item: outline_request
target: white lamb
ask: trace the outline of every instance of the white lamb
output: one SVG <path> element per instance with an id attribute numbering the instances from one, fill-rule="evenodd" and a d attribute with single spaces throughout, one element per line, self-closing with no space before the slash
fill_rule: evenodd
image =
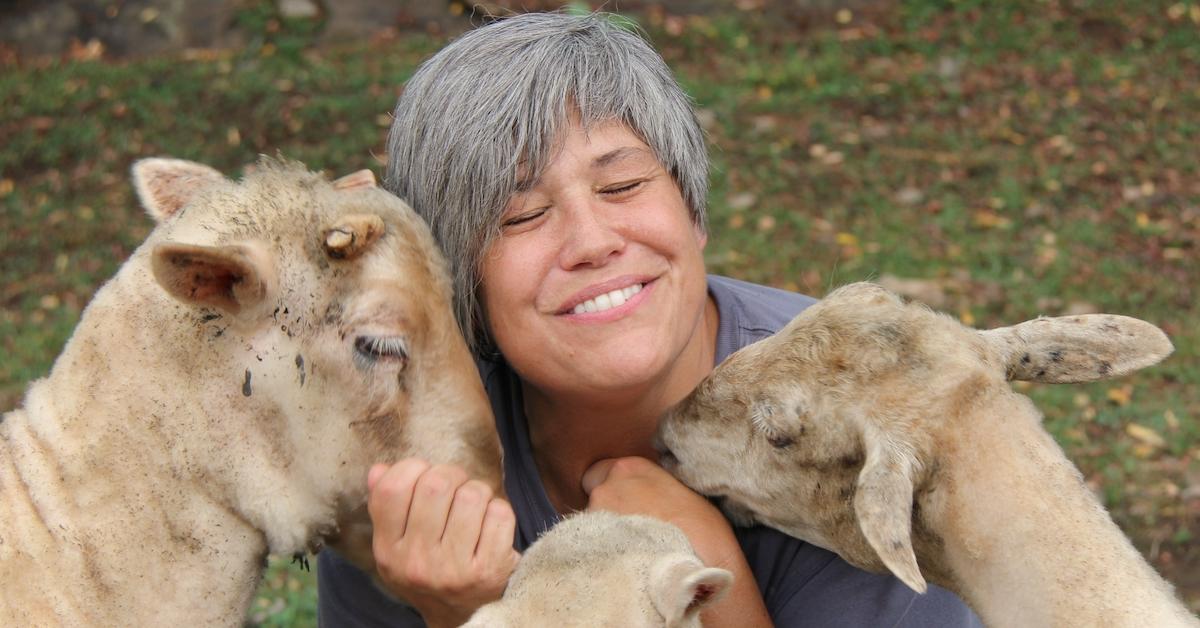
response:
<path id="1" fill-rule="evenodd" d="M 1040 415 L 1028 398 L 1013 391 L 1007 381 L 1078 382 L 1119 376 L 1160 361 L 1173 350 L 1168 338 L 1155 326 L 1127 317 L 1100 315 L 1037 319 L 1012 327 L 979 332 L 870 284 L 854 284 L 838 290 L 802 313 L 777 334 L 732 355 L 661 423 L 664 465 L 698 492 L 721 497 L 726 511 L 744 521 L 757 521 L 831 550 L 864 570 L 890 571 L 917 591 L 926 590 L 924 577 L 959 594 L 991 626 L 1200 626 L 1114 523 L 1042 424 Z"/>
<path id="2" fill-rule="evenodd" d="M 704 567 L 685 536 L 678 527 L 649 517 L 617 514 L 596 511 L 570 516 L 548 531 L 524 553 L 501 600 L 480 608 L 463 628 L 517 628 L 539 626 L 563 628 L 700 628 L 700 609 L 723 596 L 732 580 L 731 573 L 723 569 Z"/>
<path id="3" fill-rule="evenodd" d="M 368 465 L 411 455 L 463 465 L 499 491 L 500 453 L 488 403 L 451 313 L 451 292 L 446 267 L 425 225 L 402 201 L 377 188 L 366 170 L 331 183 L 298 165 L 265 159 L 239 184 L 206 166 L 174 159 L 138 161 L 132 172 L 142 203 L 159 224 L 146 241 L 96 295 L 48 377 L 31 384 L 23 408 L 4 414 L 0 429 L 0 626 L 241 625 L 269 552 L 287 555 L 332 544 L 370 569 L 370 524 L 364 511 Z"/>

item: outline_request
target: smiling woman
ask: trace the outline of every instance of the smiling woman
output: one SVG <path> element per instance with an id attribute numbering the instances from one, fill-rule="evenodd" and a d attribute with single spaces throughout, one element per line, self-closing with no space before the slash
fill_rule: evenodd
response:
<path id="1" fill-rule="evenodd" d="M 541 407 L 551 416 L 560 414 L 553 406 L 586 401 L 589 396 L 612 393 L 636 398 L 656 390 L 658 396 L 682 397 L 711 366 L 716 315 L 706 297 L 702 249 L 706 235 L 695 226 L 677 186 L 644 143 L 620 122 L 606 122 L 585 131 L 574 117 L 553 160 L 529 189 L 512 196 L 503 215 L 501 232 L 489 246 L 481 272 L 483 302 L 494 343 L 523 381 L 526 404 Z M 571 496 L 562 495 L 562 507 L 582 508 L 587 501 L 578 487 Z M 637 298 L 625 300 L 626 289 Z"/>
<path id="2" fill-rule="evenodd" d="M 896 579 L 863 573 L 828 552 L 768 529 L 735 527 L 710 503 L 657 466 L 651 438 L 663 413 L 690 392 L 726 355 L 779 329 L 813 299 L 705 273 L 707 154 L 691 104 L 660 57 L 644 40 L 600 15 L 527 14 L 505 19 L 470 32 L 429 59 L 405 87 L 390 135 L 388 186 L 427 219 L 452 264 L 460 326 L 475 350 L 505 451 L 505 500 L 497 498 L 460 469 L 410 460 L 374 468 L 369 479 L 375 557 L 383 585 L 413 606 L 399 605 L 371 586 L 368 577 L 328 550 L 320 558 L 320 614 L 323 625 L 460 625 L 481 605 L 499 598 L 515 561 L 512 547 L 522 551 L 569 512 L 586 509 L 650 515 L 680 526 L 704 563 L 733 572 L 731 592 L 701 615 L 709 625 L 969 625 L 977 621 L 960 601 L 942 589 L 917 597 Z"/>

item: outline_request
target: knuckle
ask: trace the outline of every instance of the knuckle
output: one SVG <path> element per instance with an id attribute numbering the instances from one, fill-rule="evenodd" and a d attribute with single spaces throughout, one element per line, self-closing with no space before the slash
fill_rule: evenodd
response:
<path id="1" fill-rule="evenodd" d="M 486 504 L 492 497 L 492 490 L 483 482 L 476 480 L 469 480 L 458 488 L 455 495 L 456 501 L 460 501 L 465 504 Z"/>
<path id="2" fill-rule="evenodd" d="M 407 495 L 411 491 L 411 486 L 395 477 L 388 475 L 375 485 L 373 490 L 370 493 L 370 498 L 380 501 L 390 502 Z"/>
<path id="3" fill-rule="evenodd" d="M 612 483 L 606 482 L 595 487 L 589 495 L 589 504 L 600 504 L 607 503 L 616 491 L 614 488 Z"/>
<path id="4" fill-rule="evenodd" d="M 497 524 L 504 524 L 515 523 L 515 514 L 510 504 L 504 499 L 493 497 L 488 503 L 486 513 L 486 517 Z"/>
<path id="5" fill-rule="evenodd" d="M 440 495 L 448 493 L 451 489 L 451 480 L 443 473 L 439 471 L 437 467 L 433 467 L 421 475 L 416 484 L 416 490 L 425 495 Z"/>
<path id="6" fill-rule="evenodd" d="M 419 481 L 423 490 L 435 491 L 439 493 L 446 493 L 454 490 L 469 479 L 461 468 L 451 465 L 434 465 L 423 473 Z"/>
<path id="7" fill-rule="evenodd" d="M 425 460 L 418 458 L 407 458 L 397 462 L 393 467 L 397 471 L 397 475 L 418 475 L 429 469 L 431 465 Z"/>
<path id="8" fill-rule="evenodd" d="M 637 457 L 624 457 L 614 461 L 610 473 L 625 475 L 635 475 L 644 473 L 648 470 L 649 462 L 643 458 Z"/>

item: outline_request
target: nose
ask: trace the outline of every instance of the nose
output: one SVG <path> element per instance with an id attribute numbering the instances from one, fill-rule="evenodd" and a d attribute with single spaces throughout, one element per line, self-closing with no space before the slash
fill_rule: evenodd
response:
<path id="1" fill-rule="evenodd" d="M 561 266 L 567 270 L 583 267 L 592 267 L 603 266 L 615 255 L 620 253 L 624 248 L 626 240 L 612 216 L 607 215 L 601 203 L 581 200 L 564 208 L 566 231 L 560 257 Z"/>

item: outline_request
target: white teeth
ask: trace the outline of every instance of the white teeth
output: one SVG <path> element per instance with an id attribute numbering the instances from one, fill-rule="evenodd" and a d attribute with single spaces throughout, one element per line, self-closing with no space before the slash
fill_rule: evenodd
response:
<path id="1" fill-rule="evenodd" d="M 604 311 L 622 305 L 631 297 L 641 291 L 643 284 L 634 284 L 623 289 L 615 290 L 588 300 L 575 306 L 573 310 L 573 314 L 589 313 L 593 312 Z"/>

